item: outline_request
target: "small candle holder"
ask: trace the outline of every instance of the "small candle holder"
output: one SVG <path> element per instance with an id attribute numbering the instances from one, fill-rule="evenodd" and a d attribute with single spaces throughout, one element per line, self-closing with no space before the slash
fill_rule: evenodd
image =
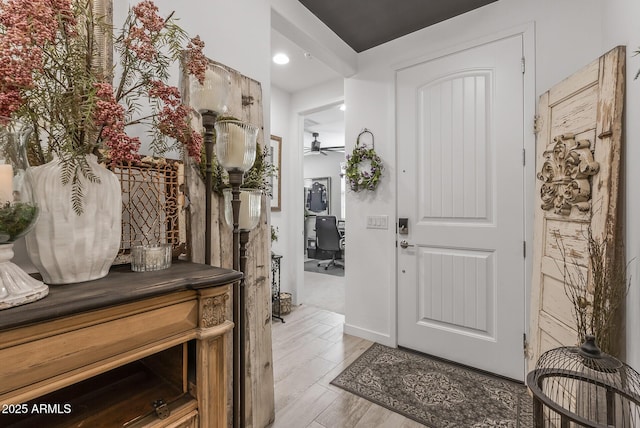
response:
<path id="1" fill-rule="evenodd" d="M 215 126 L 216 136 L 216 156 L 220 165 L 228 171 L 233 170 L 248 171 L 253 165 L 256 157 L 257 145 L 257 138 L 259 129 L 255 126 L 241 121 L 229 119 L 216 120 Z"/>
<path id="2" fill-rule="evenodd" d="M 194 109 L 201 113 L 206 112 L 211 112 L 217 115 L 227 111 L 229 107 L 229 100 L 231 92 L 231 73 L 223 66 L 216 64 L 209 64 L 205 72 L 204 84 L 200 84 L 196 79 L 192 78 L 190 85 L 190 102 Z"/>
<path id="3" fill-rule="evenodd" d="M 238 226 L 239 230 L 249 231 L 254 229 L 258 224 L 260 219 L 261 211 L 262 191 L 258 189 L 240 188 L 240 207 L 238 219 Z M 224 214 L 225 222 L 230 228 L 234 228 L 234 220 L 232 203 L 233 189 L 227 188 L 223 190 L 224 204 Z"/>
<path id="4" fill-rule="evenodd" d="M 170 244 L 159 244 L 157 245 L 143 245 L 133 246 L 131 249 L 131 269 L 135 272 L 145 272 L 161 270 L 169 268 L 171 266 L 172 254 L 172 248 Z"/>
<path id="5" fill-rule="evenodd" d="M 48 295 L 49 289 L 44 283 L 33 278 L 11 261 L 14 255 L 13 246 L 15 241 L 29 232 L 37 221 L 39 209 L 33 197 L 32 180 L 27 159 L 26 146 L 32 133 L 32 128 L 5 117 L 0 117 L 0 310 L 36 301 Z"/>

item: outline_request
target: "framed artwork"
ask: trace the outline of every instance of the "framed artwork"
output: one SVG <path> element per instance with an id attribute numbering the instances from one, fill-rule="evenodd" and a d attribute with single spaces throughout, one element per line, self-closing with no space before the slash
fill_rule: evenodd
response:
<path id="1" fill-rule="evenodd" d="M 272 211 L 281 211 L 281 154 L 282 138 L 271 134 L 270 141 L 269 157 L 271 165 L 275 166 L 276 170 L 272 176 L 271 181 L 271 188 L 272 195 L 270 205 Z"/>
<path id="2" fill-rule="evenodd" d="M 317 177 L 315 178 L 305 178 L 304 182 L 305 192 L 305 212 L 311 215 L 330 215 L 331 177 Z"/>

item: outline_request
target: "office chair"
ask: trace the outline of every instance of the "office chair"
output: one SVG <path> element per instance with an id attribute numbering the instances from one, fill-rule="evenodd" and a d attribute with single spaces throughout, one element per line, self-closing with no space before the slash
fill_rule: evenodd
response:
<path id="1" fill-rule="evenodd" d="M 327 261 L 322 261 L 317 264 L 318 267 L 324 266 L 325 270 L 332 266 L 344 268 L 343 262 L 335 258 L 341 254 L 341 237 L 336 224 L 336 216 L 316 216 L 316 238 L 317 242 L 316 246 L 318 250 L 330 251 L 332 254 L 332 259 Z"/>

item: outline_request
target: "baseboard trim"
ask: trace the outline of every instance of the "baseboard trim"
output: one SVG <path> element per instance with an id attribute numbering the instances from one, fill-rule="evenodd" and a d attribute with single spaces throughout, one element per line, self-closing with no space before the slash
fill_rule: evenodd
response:
<path id="1" fill-rule="evenodd" d="M 352 325 L 345 323 L 343 333 L 358 337 L 387 346 L 392 347 L 396 347 L 396 344 L 388 334 L 384 334 Z"/>

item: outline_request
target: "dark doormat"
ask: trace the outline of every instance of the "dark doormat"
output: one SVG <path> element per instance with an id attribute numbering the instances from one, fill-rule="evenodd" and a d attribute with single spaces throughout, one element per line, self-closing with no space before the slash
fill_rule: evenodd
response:
<path id="1" fill-rule="evenodd" d="M 432 428 L 460 428 L 464 427 L 481 428 L 495 427 L 504 428 L 529 428 L 533 426 L 532 401 L 524 385 L 406 350 L 391 348 L 375 343 L 330 383 L 336 386 Z"/>
<path id="2" fill-rule="evenodd" d="M 331 266 L 325 270 L 324 266 L 318 268 L 317 264 L 327 260 L 311 260 L 304 263 L 304 271 L 311 272 L 327 274 L 335 276 L 344 276 L 344 268 L 335 266 Z"/>

